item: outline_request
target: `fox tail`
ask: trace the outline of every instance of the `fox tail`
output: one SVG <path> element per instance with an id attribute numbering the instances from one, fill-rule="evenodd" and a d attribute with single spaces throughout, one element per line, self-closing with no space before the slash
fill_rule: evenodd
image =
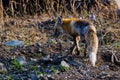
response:
<path id="1" fill-rule="evenodd" d="M 97 60 L 97 56 L 98 44 L 98 38 L 96 34 L 96 30 L 94 29 L 90 29 L 88 36 L 89 34 L 89 36 L 87 40 L 88 40 L 88 49 L 89 59 L 93 67 L 94 66 L 95 68 L 95 64 Z"/>

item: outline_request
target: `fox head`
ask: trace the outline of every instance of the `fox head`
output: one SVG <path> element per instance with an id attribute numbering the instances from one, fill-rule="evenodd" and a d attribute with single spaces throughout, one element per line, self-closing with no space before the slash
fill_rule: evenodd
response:
<path id="1" fill-rule="evenodd" d="M 59 34 L 64 32 L 62 28 L 62 22 L 63 24 L 62 19 L 61 17 L 58 17 L 55 23 L 55 35 L 59 35 Z"/>

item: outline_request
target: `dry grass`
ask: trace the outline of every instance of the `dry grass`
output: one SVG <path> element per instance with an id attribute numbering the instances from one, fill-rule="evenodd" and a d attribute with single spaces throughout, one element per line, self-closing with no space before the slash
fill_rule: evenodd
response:
<path id="1" fill-rule="evenodd" d="M 5 16 L 4 21 L 5 25 L 4 26 L 0 26 L 1 34 L 0 33 L 1 39 L 1 43 L 13 39 L 18 39 L 27 42 L 31 43 L 34 42 L 40 42 L 44 43 L 48 40 L 47 39 L 46 33 L 42 32 L 42 28 L 40 29 L 37 28 L 41 26 L 37 25 L 42 22 L 40 21 L 45 21 L 53 17 L 54 18 L 55 18 L 60 15 L 64 16 L 65 17 L 73 17 L 73 16 L 78 18 L 81 17 L 87 19 L 88 19 L 89 15 L 90 14 L 94 14 L 96 17 L 96 21 L 94 21 L 94 23 L 98 31 L 98 32 L 100 39 L 100 45 L 110 45 L 116 43 L 118 43 L 120 39 L 120 32 L 119 28 L 120 22 L 119 18 L 117 15 L 117 7 L 116 3 L 109 1 L 108 2 L 103 0 L 99 1 L 100 0 L 88 0 L 90 1 L 80 0 L 75 1 L 73 0 L 70 1 L 66 0 L 44 0 L 38 1 L 40 0 L 35 0 L 19 1 L 14 0 L 12 3 L 11 1 L 9 6 L 4 6 L 4 14 Z"/>
<path id="2" fill-rule="evenodd" d="M 116 14 L 117 7 L 118 7 L 114 1 L 108 1 L 100 0 L 102 1 L 96 0 L 90 0 L 88 1 L 84 0 L 80 0 L 74 1 L 76 0 L 69 0 L 71 1 L 67 0 L 40 0 L 42 1 L 36 0 L 24 0 L 20 1 L 14 0 L 13 1 L 9 1 L 9 5 L 3 1 L 4 5 L 4 12 L 5 16 L 11 16 L 15 17 L 18 16 L 37 15 L 41 15 L 45 13 L 50 16 L 58 16 L 55 14 L 61 14 L 61 12 L 63 12 L 63 16 L 71 16 L 71 15 L 75 17 L 83 16 L 86 10 L 87 13 L 92 13 L 96 14 L 101 17 L 103 18 L 107 17 L 105 18 L 116 18 L 117 12 Z"/>

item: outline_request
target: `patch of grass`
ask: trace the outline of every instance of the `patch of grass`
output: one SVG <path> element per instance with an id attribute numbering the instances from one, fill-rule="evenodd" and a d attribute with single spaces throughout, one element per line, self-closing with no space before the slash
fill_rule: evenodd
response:
<path id="1" fill-rule="evenodd" d="M 83 15 L 85 19 L 88 15 L 87 11 L 86 12 L 85 10 Z"/>
<path id="2" fill-rule="evenodd" d="M 51 66 L 50 70 L 55 74 L 57 70 L 55 66 Z"/>
<path id="3" fill-rule="evenodd" d="M 7 51 L 8 51 L 12 48 L 10 47 L 4 46 L 6 47 L 3 48 Z"/>
<path id="4" fill-rule="evenodd" d="M 36 71 L 35 74 L 38 75 L 43 75 L 45 73 L 38 71 Z"/>
<path id="5" fill-rule="evenodd" d="M 54 40 L 48 40 L 47 42 L 50 44 L 54 45 L 58 43 Z"/>
<path id="6" fill-rule="evenodd" d="M 30 44 L 30 42 L 29 41 L 25 41 L 25 45 L 29 46 Z"/>
<path id="7" fill-rule="evenodd" d="M 7 74 L 9 72 L 5 70 L 0 70 L 0 73 L 3 74 Z"/>
<path id="8" fill-rule="evenodd" d="M 66 67 L 61 65 L 59 66 L 61 71 L 63 72 L 67 72 L 69 70 L 68 67 Z"/>
<path id="9" fill-rule="evenodd" d="M 11 76 L 7 76 L 6 79 L 7 80 L 12 80 L 12 77 Z"/>
<path id="10" fill-rule="evenodd" d="M 22 69 L 23 66 L 16 60 L 18 59 L 14 59 L 10 62 L 12 63 L 11 68 L 15 70 L 20 69 Z"/>
<path id="11" fill-rule="evenodd" d="M 37 66 L 33 65 L 31 67 L 32 70 L 36 71 L 37 70 Z"/>
<path id="12" fill-rule="evenodd" d="M 36 56 L 40 58 L 44 55 L 41 55 L 44 53 L 41 52 L 39 53 L 37 53 Z"/>
<path id="13" fill-rule="evenodd" d="M 116 43 L 114 43 L 114 47 L 115 49 L 119 49 L 120 47 L 120 45 Z"/>

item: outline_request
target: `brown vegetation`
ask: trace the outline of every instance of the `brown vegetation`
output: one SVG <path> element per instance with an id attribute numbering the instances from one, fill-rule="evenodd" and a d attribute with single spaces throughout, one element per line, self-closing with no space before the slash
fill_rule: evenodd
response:
<path id="1" fill-rule="evenodd" d="M 41 1 L 37 0 L 3 0 L 4 12 L 5 15 L 14 16 L 18 16 L 35 15 L 48 14 L 49 16 L 53 16 L 54 15 L 55 17 L 55 13 L 59 13 L 58 14 L 62 11 L 63 8 L 63 15 L 67 16 L 68 15 L 72 15 L 77 17 L 82 16 L 84 15 L 85 11 L 88 13 L 93 13 L 101 17 L 103 17 L 116 18 L 116 14 L 117 6 L 115 2 L 114 1 L 94 0 L 88 0 L 90 1 L 86 0 L 39 0 Z"/>
<path id="2" fill-rule="evenodd" d="M 3 25 L 0 25 L 0 62 L 4 63 L 7 68 L 7 72 L 5 72 L 1 71 L 1 66 L 0 69 L 0 79 L 5 79 L 11 80 L 8 78 L 15 79 L 26 79 L 24 80 L 31 78 L 32 74 L 34 74 L 40 78 L 38 79 L 47 79 L 52 78 L 53 80 L 58 79 L 64 79 L 62 80 L 71 79 L 71 80 L 78 79 L 120 79 L 120 53 L 120 20 L 118 16 L 117 15 L 117 7 L 116 3 L 113 2 L 113 0 L 0 0 L 1 1 L 3 1 L 3 8 L 2 10 L 2 5 L 0 5 L 0 18 L 3 19 Z M 80 56 L 74 56 L 70 54 L 70 48 L 73 44 L 72 38 L 67 34 L 65 33 L 67 35 L 60 34 L 62 35 L 57 38 L 53 37 L 54 33 L 54 22 L 57 19 L 55 18 L 62 14 L 63 17 L 68 18 L 68 17 L 89 19 L 89 15 L 91 15 L 91 14 L 96 16 L 95 20 L 93 20 L 93 22 L 97 30 L 97 32 L 99 40 L 98 57 L 98 61 L 96 65 L 97 67 L 95 68 L 91 67 L 84 58 L 81 57 L 82 54 L 84 49 L 84 45 L 82 43 L 80 44 L 81 48 L 81 52 L 82 52 Z M 14 68 L 11 62 L 18 57 L 15 56 L 21 56 L 19 55 L 23 55 L 25 56 L 28 63 L 26 66 L 22 66 L 22 69 L 19 69 L 20 65 L 16 64 Z M 4 43 L 5 42 L 9 41 L 14 39 L 19 40 L 24 42 L 24 45 L 21 47 L 13 47 L 5 46 Z M 60 63 L 62 60 L 67 61 L 70 66 L 68 72 L 62 72 L 59 67 Z M 54 75 L 54 66 L 56 68 L 56 72 Z M 49 68 L 52 67 L 53 73 Z M 50 71 L 51 73 L 48 72 Z"/>

